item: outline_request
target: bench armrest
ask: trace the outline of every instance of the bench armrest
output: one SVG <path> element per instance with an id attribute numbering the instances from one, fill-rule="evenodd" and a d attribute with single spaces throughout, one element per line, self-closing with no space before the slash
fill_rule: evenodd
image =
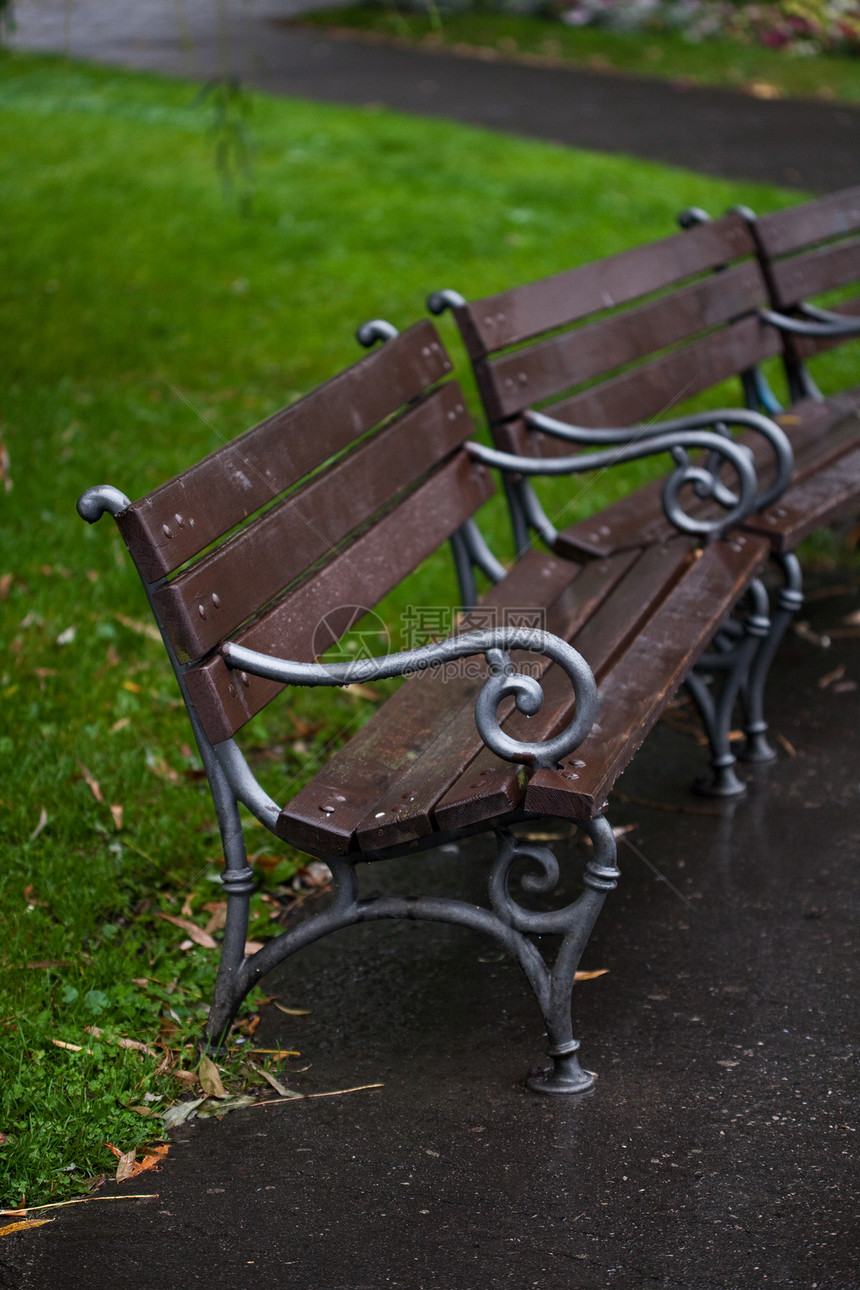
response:
<path id="1" fill-rule="evenodd" d="M 731 443 L 730 427 L 741 427 L 762 437 L 770 450 L 774 477 L 769 487 L 756 493 L 753 510 L 760 511 L 773 503 L 788 486 L 794 465 L 792 446 L 782 428 L 769 417 L 752 409 L 732 408 L 695 413 L 646 425 L 608 429 L 593 429 L 560 422 L 539 412 L 526 412 L 525 419 L 530 428 L 585 446 L 612 445 L 653 441 L 678 434 L 681 446 L 688 446 L 682 437 L 690 431 L 710 431 Z M 712 495 L 723 505 L 731 505 L 734 499 L 723 489 L 723 497 L 716 490 Z M 720 486 L 715 474 L 720 462 L 711 460 L 708 465 L 715 475 L 715 486 Z"/>
<path id="2" fill-rule="evenodd" d="M 677 467 L 667 478 L 663 490 L 663 507 L 669 521 L 682 532 L 715 538 L 779 496 L 789 482 L 793 460 L 790 444 L 780 428 L 761 414 L 739 409 L 726 412 L 697 414 L 674 423 L 596 431 L 569 425 L 538 413 L 527 413 L 530 427 L 582 445 L 606 443 L 614 445 L 601 451 L 556 458 L 523 457 L 495 450 L 473 442 L 465 444 L 468 452 L 486 465 L 514 474 L 551 476 L 586 473 L 669 451 Z M 734 442 L 726 427 L 734 422 L 759 428 L 763 424 L 777 460 L 776 482 L 759 494 L 755 467 L 749 449 Z M 724 516 L 709 518 L 687 514 L 680 502 L 682 490 L 689 485 L 699 499 L 712 499 L 725 510 Z M 736 493 L 719 478 L 719 466 L 727 463 L 737 477 Z M 709 455 L 703 464 L 694 464 L 688 456 L 688 449 L 705 449 Z M 700 424 L 717 426 L 713 431 L 696 428 Z"/>
<path id="3" fill-rule="evenodd" d="M 817 307 L 811 304 L 802 303 L 797 306 L 797 311 L 805 317 L 798 318 L 772 310 L 760 310 L 760 318 L 782 331 L 803 336 L 822 339 L 830 338 L 860 336 L 860 318 L 853 317 Z"/>
<path id="4" fill-rule="evenodd" d="M 306 686 L 342 686 L 417 672 L 479 654 L 485 655 L 491 672 L 476 700 L 475 718 L 478 731 L 487 747 L 506 761 L 552 767 L 582 743 L 594 724 L 600 704 L 594 676 L 582 656 L 560 637 L 537 629 L 505 627 L 465 633 L 409 651 L 402 651 L 380 658 L 360 659 L 343 663 L 306 663 L 275 658 L 228 642 L 219 651 L 229 667 L 287 684 Z M 514 671 L 506 651 L 520 649 L 545 655 L 558 664 L 570 679 L 576 702 L 574 717 L 567 727 L 552 739 L 533 743 L 516 740 L 501 729 L 497 714 L 498 705 L 507 697 L 514 697 L 517 708 L 528 717 L 538 712 L 544 699 L 542 688 L 534 677 Z"/>

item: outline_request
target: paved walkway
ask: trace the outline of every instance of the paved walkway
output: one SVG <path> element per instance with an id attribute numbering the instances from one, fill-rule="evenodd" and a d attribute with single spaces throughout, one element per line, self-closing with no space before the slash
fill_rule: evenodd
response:
<path id="1" fill-rule="evenodd" d="M 269 980 L 282 1005 L 311 1009 L 306 1019 L 265 1008 L 256 1044 L 300 1049 L 294 1086 L 312 1093 L 384 1081 L 382 1090 L 242 1111 L 179 1129 L 165 1169 L 99 1193 L 157 1193 L 157 1198 L 58 1209 L 51 1225 L 0 1240 L 0 1285 L 6 1290 L 372 1290 L 772 1290 L 857 1290 L 860 1244 L 857 1199 L 857 950 L 860 898 L 857 748 L 860 713 L 858 642 L 844 622 L 859 611 L 860 587 L 814 589 L 803 615 L 812 629 L 785 640 L 771 688 L 773 725 L 797 752 L 753 773 L 747 800 L 723 807 L 691 797 L 685 788 L 702 753 L 682 734 L 659 724 L 621 783 L 612 823 L 633 826 L 620 847 L 622 881 L 603 911 L 584 966 L 609 973 L 575 987 L 575 1018 L 585 1063 L 600 1076 L 595 1094 L 581 1102 L 526 1094 L 519 1081 L 541 1054 L 539 1014 L 518 971 L 472 932 L 414 923 L 364 925 L 312 946 Z M 483 840 L 456 854 L 436 853 L 375 866 L 361 876 L 366 888 L 482 896 L 490 850 Z M 567 874 L 581 873 L 585 850 L 564 842 L 558 848 Z"/>
<path id="2" fill-rule="evenodd" d="M 286 20 L 295 10 L 322 7 L 331 0 L 128 0 L 17 0 L 18 29 L 12 42 L 28 49 L 63 50 L 79 57 L 207 79 L 230 70 L 262 90 L 348 104 L 379 103 L 410 112 L 447 117 L 482 126 L 569 145 L 667 162 L 722 177 L 757 180 L 822 192 L 860 183 L 860 110 L 815 102 L 764 101 L 725 91 L 686 88 L 638 78 L 492 62 L 425 51 L 331 39 L 290 26 Z"/>

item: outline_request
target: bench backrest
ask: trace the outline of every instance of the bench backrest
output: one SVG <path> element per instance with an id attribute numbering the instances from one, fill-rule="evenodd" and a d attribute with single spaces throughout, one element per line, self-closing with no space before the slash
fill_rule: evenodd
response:
<path id="1" fill-rule="evenodd" d="M 815 302 L 816 297 L 831 290 L 860 285 L 860 186 L 757 218 L 750 224 L 762 257 L 764 271 L 769 283 L 774 308 L 791 314 L 802 302 Z M 845 342 L 845 337 L 813 337 L 787 336 L 789 356 L 798 361 Z M 836 307 L 841 314 L 860 315 L 859 296 L 841 301 Z"/>
<path id="2" fill-rule="evenodd" d="M 432 323 L 424 321 L 390 340 L 293 405 L 282 410 L 119 513 L 117 522 L 148 590 L 152 605 L 208 737 L 215 743 L 230 736 L 280 692 L 275 682 L 230 671 L 217 651 L 226 639 L 291 660 L 310 661 L 353 626 L 357 606 L 369 609 L 442 544 L 485 502 L 494 489 L 487 471 L 471 459 L 462 446 L 474 430 L 458 383 L 444 380 L 453 368 Z"/>
<path id="3" fill-rule="evenodd" d="M 760 321 L 758 310 L 770 303 L 751 232 L 741 216 L 733 214 L 660 241 L 453 309 L 470 356 L 497 444 L 504 450 L 538 456 L 570 454 L 571 445 L 527 429 L 521 413 L 538 408 L 561 420 L 594 428 L 618 427 L 673 414 L 678 404 L 780 352 L 779 335 Z"/>

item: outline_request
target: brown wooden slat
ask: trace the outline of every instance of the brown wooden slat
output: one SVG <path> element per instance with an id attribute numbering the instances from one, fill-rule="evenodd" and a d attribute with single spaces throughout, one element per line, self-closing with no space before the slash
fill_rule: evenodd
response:
<path id="1" fill-rule="evenodd" d="M 527 811 L 582 820 L 593 818 L 602 808 L 613 783 L 624 770 L 662 710 L 707 645 L 717 627 L 767 559 L 768 542 L 739 535 L 729 543 L 715 543 L 704 550 L 658 612 L 633 640 L 603 683 L 604 707 L 597 725 L 580 748 L 562 763 L 561 771 L 541 769 L 532 777 L 524 797 Z"/>
<path id="2" fill-rule="evenodd" d="M 649 547 L 629 569 L 581 630 L 573 636 L 573 643 L 591 667 L 602 693 L 603 678 L 618 655 L 640 633 L 697 555 L 688 540 L 680 539 L 663 547 Z M 523 796 L 518 769 L 485 749 L 440 801 L 433 815 L 439 830 L 460 828 L 515 808 Z M 542 682 L 547 696 L 539 713 L 528 719 L 515 712 L 506 727 L 513 734 L 530 741 L 552 737 L 567 724 L 574 710 L 571 685 L 561 669 L 552 664 Z"/>
<path id="3" fill-rule="evenodd" d="M 830 466 L 811 474 L 799 484 L 788 489 L 776 506 L 747 522 L 744 527 L 748 531 L 765 536 L 778 551 L 791 551 L 805 538 L 820 528 L 830 525 L 847 516 L 860 513 L 860 446 L 837 458 Z"/>
<path id="4" fill-rule="evenodd" d="M 546 409 L 549 414 L 569 423 L 598 428 L 634 425 L 654 417 L 671 417 L 678 414 L 678 406 L 698 393 L 781 351 L 781 342 L 776 334 L 755 318 L 745 318 L 719 332 L 710 335 L 552 406 Z M 539 432 L 531 432 L 527 446 L 528 455 L 543 457 L 569 455 L 574 446 Z"/>
<path id="5" fill-rule="evenodd" d="M 850 337 L 817 338 L 797 336 L 792 336 L 791 342 L 794 351 L 802 360 L 858 339 Z M 860 298 L 838 302 L 837 312 L 853 317 L 860 317 Z"/>
<path id="6" fill-rule="evenodd" d="M 407 680 L 348 744 L 331 758 L 321 776 L 299 792 L 282 810 L 277 833 L 293 845 L 318 853 L 343 854 L 356 846 L 354 834 L 367 815 L 375 810 L 386 792 L 400 794 L 409 790 L 398 786 L 413 766 L 425 764 L 428 748 L 449 739 L 449 727 L 465 711 L 475 740 L 474 703 L 487 672 L 482 657 L 473 660 L 478 675 L 470 677 L 463 672 L 451 676 L 434 669 Z M 482 603 L 482 609 L 502 606 L 509 596 L 528 604 L 536 595 L 555 603 L 579 573 L 579 566 L 535 551 L 524 555 L 501 585 L 491 589 Z M 320 797 L 321 786 L 330 794 L 324 802 Z M 470 629 L 470 618 L 465 618 L 461 631 Z"/>
<path id="7" fill-rule="evenodd" d="M 222 641 L 321 558 L 335 553 L 338 543 L 470 436 L 474 428 L 458 384 L 449 383 L 322 473 L 203 560 L 154 594 L 154 605 L 181 661 L 198 658 Z"/>
<path id="8" fill-rule="evenodd" d="M 131 553 L 146 581 L 153 581 L 173 571 L 281 493 L 448 373 L 452 366 L 432 323 L 424 320 L 384 344 L 289 408 L 285 408 L 132 505 L 116 519 Z"/>
<path id="9" fill-rule="evenodd" d="M 485 749 L 475 726 L 474 703 L 486 673 L 483 668 L 471 698 L 438 739 L 434 740 L 386 793 L 382 794 L 357 828 L 357 841 L 362 850 L 371 851 L 399 844 L 434 831 L 434 809 L 440 799 Z M 495 603 L 511 608 L 546 605 L 545 628 L 566 639 L 579 630 L 632 564 L 633 558 L 627 555 L 606 562 L 592 563 L 580 573 L 578 564 L 556 560 L 550 575 L 540 585 L 515 577 L 517 566 L 502 586 L 495 589 Z M 514 666 L 527 667 L 531 676 L 542 677 L 551 670 L 551 661 L 543 656 L 517 651 L 511 655 Z M 505 730 L 516 720 L 511 700 L 498 714 Z M 570 684 L 565 677 L 566 699 L 570 697 Z M 548 694 L 543 707 L 553 702 Z"/>
<path id="10" fill-rule="evenodd" d="M 860 279 L 860 238 L 848 243 L 822 248 L 770 266 L 776 307 L 786 309 L 801 301 L 808 300 L 823 292 L 855 283 Z"/>
<path id="11" fill-rule="evenodd" d="M 826 238 L 839 236 L 860 228 L 860 186 L 831 194 L 811 202 L 756 218 L 756 235 L 766 255 L 775 256 L 791 252 Z"/>
<path id="12" fill-rule="evenodd" d="M 594 378 L 673 345 L 688 342 L 701 333 L 769 303 L 767 290 L 758 262 L 748 260 L 647 303 L 521 350 L 482 363 L 476 373 L 487 413 L 492 420 L 508 417 Z"/>
<path id="13" fill-rule="evenodd" d="M 756 252 L 751 232 L 740 216 L 730 216 L 594 263 L 571 269 L 549 278 L 490 296 L 454 310 L 468 350 L 473 359 L 583 318 L 598 311 L 626 303 L 694 275 Z"/>
<path id="14" fill-rule="evenodd" d="M 337 639 L 335 634 L 322 646 L 314 639 L 322 621 L 341 607 L 371 607 L 442 543 L 493 494 L 493 484 L 488 471 L 460 452 L 337 557 L 299 586 L 257 622 L 236 637 L 236 643 L 275 656 L 305 661 Z M 265 706 L 283 688 L 273 681 L 232 674 L 220 655 L 185 672 L 186 683 L 208 737 L 215 743 L 229 737 Z M 351 624 L 351 620 L 338 625 L 340 632 Z"/>

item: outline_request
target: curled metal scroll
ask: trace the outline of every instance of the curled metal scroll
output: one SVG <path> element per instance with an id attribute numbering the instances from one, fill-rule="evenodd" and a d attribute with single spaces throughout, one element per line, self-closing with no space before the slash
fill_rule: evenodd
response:
<path id="1" fill-rule="evenodd" d="M 503 922 L 518 931 L 537 934 L 568 933 L 575 924 L 575 908 L 580 901 L 580 894 L 566 905 L 555 910 L 543 911 L 527 909 L 512 896 L 510 889 L 511 870 L 515 861 L 524 860 L 532 866 L 519 880 L 521 887 L 529 894 L 544 895 L 551 893 L 559 882 L 560 872 L 558 860 L 550 849 L 517 837 L 505 829 L 498 829 L 499 855 L 490 877 L 489 898 L 492 909 Z M 583 879 L 586 887 L 603 894 L 616 888 L 619 874 L 615 861 L 614 841 L 610 828 L 601 817 L 584 826 L 597 842 L 596 852 L 589 861 Z"/>
<path id="2" fill-rule="evenodd" d="M 678 434 L 678 445 L 681 450 L 691 445 L 685 437 L 689 431 L 705 431 L 719 435 L 726 442 L 731 442 L 730 427 L 741 427 L 762 437 L 768 445 L 772 457 L 774 476 L 768 488 L 756 493 L 753 510 L 759 511 L 772 504 L 789 484 L 794 463 L 791 445 L 782 428 L 768 416 L 752 409 L 734 408 L 704 412 L 662 421 L 646 426 L 595 429 L 569 425 L 537 412 L 527 412 L 524 417 L 530 429 L 543 432 L 570 442 L 586 445 L 628 444 L 638 442 L 653 443 L 667 435 Z M 709 454 L 706 468 L 712 479 L 695 481 L 697 496 L 711 496 L 722 506 L 729 507 L 737 503 L 738 497 L 719 482 L 719 454 L 716 458 Z"/>
<path id="3" fill-rule="evenodd" d="M 478 696 L 475 711 L 476 726 L 485 744 L 504 760 L 538 766 L 553 766 L 582 743 L 595 721 L 600 703 L 594 676 L 582 656 L 561 638 L 539 629 L 503 627 L 470 632 L 415 649 L 397 652 L 381 658 L 358 659 L 343 663 L 308 663 L 279 659 L 229 642 L 220 651 L 228 666 L 279 682 L 303 686 L 341 686 L 419 672 L 479 654 L 486 655 L 491 674 Z M 518 741 L 503 731 L 497 716 L 497 707 L 506 697 L 513 697 L 519 711 L 528 717 L 537 714 L 543 702 L 543 692 L 537 679 L 514 671 L 506 650 L 519 649 L 544 655 L 559 665 L 571 681 L 575 700 L 575 715 L 563 732 L 548 740 L 537 742 Z"/>
<path id="4" fill-rule="evenodd" d="M 713 432 L 689 430 L 665 434 L 656 433 L 634 441 L 629 440 L 610 450 L 557 458 L 532 458 L 501 452 L 473 442 L 465 445 L 470 454 L 488 466 L 525 475 L 559 475 L 585 473 L 664 452 L 670 452 L 678 464 L 664 485 L 663 502 L 668 519 L 681 531 L 711 538 L 719 536 L 728 528 L 739 523 L 755 510 L 757 503 L 755 470 L 750 453 L 729 438 Z M 686 451 L 692 448 L 704 449 L 729 463 L 736 474 L 738 485 L 737 493 L 725 488 L 712 469 L 697 466 L 690 461 Z M 680 494 L 686 485 L 693 485 L 698 497 L 712 497 L 728 509 L 722 517 L 705 518 L 688 515 L 680 505 Z"/>

